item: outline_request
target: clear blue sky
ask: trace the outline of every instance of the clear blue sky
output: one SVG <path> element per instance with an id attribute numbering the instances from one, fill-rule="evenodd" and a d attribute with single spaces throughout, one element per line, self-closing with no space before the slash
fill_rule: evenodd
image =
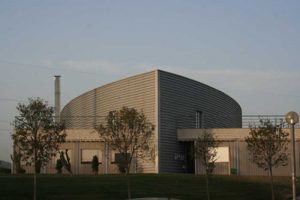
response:
<path id="1" fill-rule="evenodd" d="M 161 69 L 186 76 L 212 86 L 227 93 L 239 102 L 243 110 L 243 114 L 284 114 L 290 110 L 300 111 L 300 1 L 264 0 L 243 1 L 223 0 L 210 1 L 192 0 L 174 0 L 154 1 L 138 0 L 134 1 L 94 0 L 85 1 L 69 0 L 22 1 L 0 0 L 0 160 L 10 160 L 11 142 L 9 133 L 12 129 L 10 123 L 16 114 L 15 108 L 18 102 L 23 101 L 30 97 L 41 97 L 53 105 L 54 82 L 53 75 L 62 74 L 62 104 L 64 105 L 73 98 L 86 91 L 118 79 L 156 69 Z"/>

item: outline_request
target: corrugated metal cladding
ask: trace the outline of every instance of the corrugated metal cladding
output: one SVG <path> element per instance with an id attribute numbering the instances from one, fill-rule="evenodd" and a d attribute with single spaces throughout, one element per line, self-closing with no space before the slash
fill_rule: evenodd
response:
<path id="1" fill-rule="evenodd" d="M 162 71 L 159 71 L 159 93 L 160 119 L 159 140 L 160 164 L 159 172 L 184 172 L 184 160 L 181 155 L 185 154 L 184 144 L 177 141 L 176 128 L 195 128 L 196 120 L 195 116 L 197 111 L 201 113 L 202 121 L 201 123 L 203 128 L 237 128 L 242 126 L 241 109 L 238 103 L 233 99 L 222 92 L 211 87 L 196 81 L 177 75 Z"/>
<path id="2" fill-rule="evenodd" d="M 138 163 L 139 168 L 138 172 L 184 172 L 184 166 L 186 159 L 187 144 L 177 141 L 177 128 L 195 128 L 195 126 L 209 128 L 224 128 L 241 127 L 242 123 L 241 116 L 241 109 L 238 103 L 230 97 L 222 92 L 199 82 L 174 74 L 158 70 L 131 77 L 105 85 L 85 93 L 75 98 L 65 106 L 61 113 L 61 119 L 65 121 L 67 129 L 88 129 L 93 128 L 103 122 L 109 111 L 119 109 L 124 106 L 133 107 L 144 112 L 147 117 L 156 127 L 155 134 L 153 141 L 155 145 L 157 155 L 156 159 L 156 163 L 144 162 Z"/>
<path id="3" fill-rule="evenodd" d="M 109 111 L 121 109 L 124 105 L 125 106 L 142 110 L 152 124 L 156 125 L 155 115 L 156 89 L 156 71 L 146 73 L 131 77 L 108 84 L 85 93 L 77 97 L 68 103 L 63 109 L 61 113 L 61 118 L 65 123 L 67 129 L 89 128 L 93 128 L 103 123 Z M 138 164 L 140 172 L 155 172 L 155 163 L 149 162 L 142 162 Z"/>

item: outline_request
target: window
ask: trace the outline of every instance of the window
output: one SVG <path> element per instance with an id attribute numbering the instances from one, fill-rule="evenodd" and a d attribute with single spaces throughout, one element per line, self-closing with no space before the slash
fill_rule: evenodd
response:
<path id="1" fill-rule="evenodd" d="M 124 162 L 126 158 L 126 155 L 129 160 L 130 154 L 128 153 L 118 153 L 114 151 L 112 151 L 112 156 L 111 163 L 115 164 L 117 163 L 121 163 L 122 161 Z"/>
<path id="2" fill-rule="evenodd" d="M 98 149 L 82 149 L 81 152 L 81 163 L 91 163 L 94 156 L 97 156 L 98 158 L 99 163 L 102 163 L 102 151 Z"/>
<path id="3" fill-rule="evenodd" d="M 215 161 L 216 163 L 221 162 L 229 162 L 229 147 L 217 147 L 216 149 L 215 147 L 216 153 L 216 159 Z"/>
<path id="4" fill-rule="evenodd" d="M 203 128 L 203 125 L 202 120 L 203 120 L 202 117 L 203 119 L 202 112 L 200 111 L 196 111 L 195 116 L 195 128 Z"/>

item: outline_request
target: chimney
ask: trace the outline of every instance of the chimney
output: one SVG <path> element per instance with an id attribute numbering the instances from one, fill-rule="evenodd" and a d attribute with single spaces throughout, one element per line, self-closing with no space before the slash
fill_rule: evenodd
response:
<path id="1" fill-rule="evenodd" d="M 60 120 L 60 77 L 62 76 L 58 75 L 53 76 L 55 77 L 55 118 L 56 122 L 59 122 Z"/>

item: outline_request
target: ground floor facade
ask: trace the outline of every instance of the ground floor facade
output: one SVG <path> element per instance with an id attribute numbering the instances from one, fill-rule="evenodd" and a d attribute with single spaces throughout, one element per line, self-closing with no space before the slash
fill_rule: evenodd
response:
<path id="1" fill-rule="evenodd" d="M 120 155 L 118 151 L 111 149 L 105 142 L 101 141 L 98 134 L 92 129 L 70 129 L 66 131 L 67 135 L 65 143 L 60 144 L 59 150 L 55 156 L 51 158 L 46 167 L 41 170 L 41 173 L 53 174 L 57 173 L 56 166 L 57 160 L 61 158 L 61 152 L 63 152 L 65 158 L 67 161 L 67 154 L 70 161 L 72 174 L 94 174 L 92 167 L 92 162 L 93 156 L 97 156 L 99 163 L 99 169 L 98 174 L 109 174 L 120 173 L 117 160 L 119 155 Z M 154 161 L 147 161 L 139 159 L 133 158 L 131 168 L 131 173 L 156 173 L 151 171 L 149 172 L 144 170 L 145 166 L 155 166 Z M 21 162 L 22 168 L 25 169 L 26 173 L 33 173 L 33 167 Z M 63 168 L 62 173 L 71 173 Z"/>
<path id="2" fill-rule="evenodd" d="M 247 146 L 245 139 L 249 134 L 249 128 L 229 128 L 227 129 L 209 129 L 214 135 L 217 140 L 220 141 L 219 147 L 217 150 L 217 155 L 216 166 L 214 170 L 214 174 L 232 175 L 253 176 L 268 175 L 268 171 L 265 171 L 252 162 Z M 204 129 L 177 129 L 177 137 L 178 141 L 183 143 L 192 144 L 203 133 Z M 289 154 L 289 158 L 286 166 L 274 168 L 273 173 L 276 176 L 287 176 L 291 175 L 291 161 L 290 157 L 291 153 L 290 143 L 287 152 Z M 295 130 L 296 145 L 295 143 L 296 161 L 296 172 L 299 177 L 300 173 L 300 129 Z M 195 160 L 195 174 L 201 174 L 205 172 L 199 161 Z M 285 129 L 284 131 L 289 132 L 289 129 Z"/>
<path id="3" fill-rule="evenodd" d="M 268 175 L 268 171 L 265 171 L 252 162 L 247 146 L 245 139 L 249 134 L 249 128 L 221 128 L 219 129 L 177 129 L 177 137 L 178 145 L 186 150 L 181 153 L 174 153 L 171 159 L 181 162 L 182 168 L 181 172 L 200 174 L 204 173 L 203 167 L 199 161 L 193 155 L 194 142 L 203 132 L 208 130 L 212 132 L 217 140 L 220 141 L 219 147 L 217 149 L 217 155 L 216 166 L 214 170 L 214 174 L 231 175 L 240 175 L 253 176 Z M 92 174 L 92 158 L 96 155 L 99 161 L 99 174 L 107 174 L 120 173 L 116 160 L 118 156 L 118 152 L 114 150 L 110 149 L 110 147 L 100 140 L 98 134 L 92 130 L 68 130 L 66 142 L 61 144 L 60 148 L 60 152 L 67 152 L 70 159 L 72 174 Z M 131 167 L 131 173 L 160 173 L 157 171 L 150 171 L 144 170 L 146 166 L 156 166 L 155 161 L 134 158 Z M 300 129 L 295 129 L 296 145 L 296 169 L 297 175 L 300 175 Z M 274 168 L 273 173 L 276 176 L 289 176 L 291 172 L 290 158 L 287 164 L 288 165 Z M 52 174 L 56 173 L 56 162 L 60 157 L 59 153 L 51 159 L 46 167 L 42 169 L 42 173 L 48 173 Z M 24 165 L 22 166 L 28 173 L 32 173 L 32 167 Z M 289 146 L 287 153 L 291 155 Z M 62 173 L 68 173 L 65 169 Z M 284 130 L 289 132 L 289 128 Z M 160 155 L 164 153 L 160 151 Z"/>

